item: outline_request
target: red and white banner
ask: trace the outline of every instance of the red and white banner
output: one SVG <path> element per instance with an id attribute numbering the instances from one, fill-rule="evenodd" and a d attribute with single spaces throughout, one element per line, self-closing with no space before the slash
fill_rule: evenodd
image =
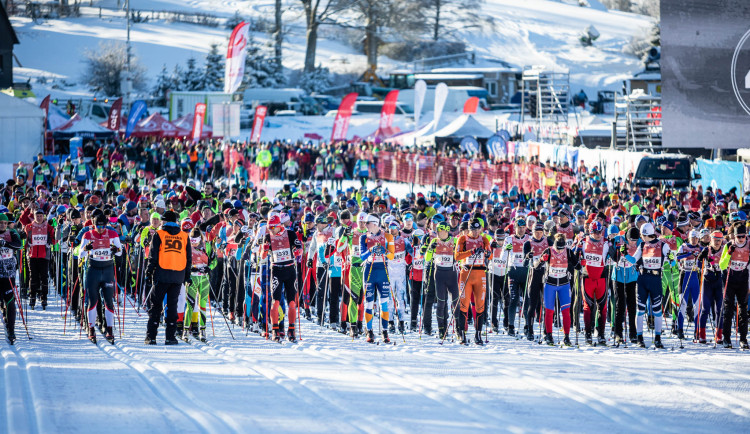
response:
<path id="1" fill-rule="evenodd" d="M 466 114 L 476 114 L 479 102 L 479 101 L 478 97 L 474 96 L 467 99 L 464 105 L 463 113 Z"/>
<path id="2" fill-rule="evenodd" d="M 201 137 L 202 133 L 203 127 L 206 111 L 206 103 L 196 103 L 194 115 L 192 130 L 192 137 L 193 141 L 199 141 Z"/>
<path id="3" fill-rule="evenodd" d="M 107 123 L 106 127 L 111 130 L 115 131 L 119 131 L 121 123 L 121 117 L 122 105 L 123 101 L 122 98 L 118 98 L 113 104 L 109 112 Z"/>
<path id="4" fill-rule="evenodd" d="M 385 129 L 389 128 L 392 124 L 399 92 L 398 90 L 391 90 L 385 97 L 383 106 L 381 112 L 379 129 Z"/>
<path id="5" fill-rule="evenodd" d="M 40 108 L 44 110 L 45 115 L 44 122 L 44 127 L 46 133 L 47 127 L 47 123 L 49 111 L 50 97 L 50 95 L 47 95 L 43 100 L 40 105 Z"/>
<path id="6" fill-rule="evenodd" d="M 235 27 L 230 37 L 228 47 L 226 59 L 226 64 L 224 82 L 224 93 L 234 93 L 240 85 L 244 75 L 244 70 L 249 28 L 249 24 L 243 21 Z"/>
<path id="7" fill-rule="evenodd" d="M 337 112 L 332 131 L 331 142 L 342 140 L 346 140 L 347 131 L 352 112 L 353 107 L 358 95 L 357 93 L 350 93 L 344 97 L 337 111 Z"/>
<path id="8" fill-rule="evenodd" d="M 264 122 L 267 112 L 267 107 L 262 105 L 256 107 L 250 141 L 254 143 L 259 143 Z"/>

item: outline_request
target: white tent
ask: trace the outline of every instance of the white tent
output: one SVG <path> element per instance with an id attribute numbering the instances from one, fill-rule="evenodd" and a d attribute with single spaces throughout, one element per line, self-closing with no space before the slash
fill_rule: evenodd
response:
<path id="1" fill-rule="evenodd" d="M 419 145 L 430 145 L 434 144 L 437 137 L 455 137 L 460 138 L 468 136 L 478 138 L 488 138 L 492 136 L 494 132 L 480 123 L 470 114 L 463 114 L 441 129 L 431 135 L 421 137 L 416 139 Z"/>
<path id="2" fill-rule="evenodd" d="M 43 150 L 44 116 L 44 111 L 35 105 L 0 92 L 0 163 L 16 163 L 20 161 L 31 162 L 38 153 Z"/>

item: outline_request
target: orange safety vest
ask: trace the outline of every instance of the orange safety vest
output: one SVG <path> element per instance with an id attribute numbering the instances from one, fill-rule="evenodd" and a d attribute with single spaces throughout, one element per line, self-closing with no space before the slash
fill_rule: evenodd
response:
<path id="1" fill-rule="evenodd" d="M 161 240 L 159 254 L 159 267 L 166 270 L 181 271 L 185 269 L 187 262 L 186 247 L 189 242 L 187 233 L 181 231 L 175 235 L 170 234 L 164 230 L 158 230 L 157 233 Z"/>

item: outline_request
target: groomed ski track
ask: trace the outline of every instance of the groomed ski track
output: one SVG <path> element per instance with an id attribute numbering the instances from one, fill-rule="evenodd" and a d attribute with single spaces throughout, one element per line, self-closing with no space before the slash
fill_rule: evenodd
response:
<path id="1" fill-rule="evenodd" d="M 0 431 L 11 433 L 151 432 L 210 433 L 245 432 L 522 432 L 535 431 L 576 432 L 645 432 L 657 429 L 661 432 L 743 432 L 750 421 L 750 354 L 687 343 L 682 351 L 677 340 L 665 334 L 665 350 L 603 347 L 561 349 L 491 333 L 486 347 L 440 344 L 437 338 L 415 333 L 392 336 L 397 345 L 371 345 L 302 320 L 302 340 L 297 344 L 271 342 L 235 326 L 233 341 L 219 313 L 214 311 L 215 338 L 208 325 L 209 344 L 193 341 L 165 348 L 161 334 L 156 347 L 143 345 L 146 320 L 128 306 L 122 340 L 117 329 L 114 347 L 100 336 L 95 346 L 70 321 L 63 336 L 59 299 L 52 298 L 47 310 L 27 312 L 32 340 L 27 340 L 19 317 L 16 346 L 0 343 L 3 421 Z"/>

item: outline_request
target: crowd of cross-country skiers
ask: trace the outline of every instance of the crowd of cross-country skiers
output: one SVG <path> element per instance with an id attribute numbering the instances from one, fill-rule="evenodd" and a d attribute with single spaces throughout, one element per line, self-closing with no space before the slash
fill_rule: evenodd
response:
<path id="1" fill-rule="evenodd" d="M 77 327 L 96 343 L 97 331 L 113 344 L 126 309 L 148 312 L 145 343 L 155 345 L 159 328 L 164 325 L 165 345 L 178 344 L 178 339 L 207 341 L 207 325 L 215 313 L 230 328 L 239 327 L 273 341 L 297 341 L 301 327 L 325 327 L 370 343 L 388 343 L 397 335 L 412 333 L 465 344 L 483 345 L 499 335 L 565 346 L 577 345 L 579 336 L 587 345 L 628 344 L 663 348 L 662 336 L 716 346 L 747 348 L 750 246 L 747 237 L 750 192 L 695 188 L 681 191 L 664 188 L 634 189 L 627 180 L 603 180 L 596 170 L 580 173 L 572 189 L 523 190 L 516 187 L 479 192 L 460 191 L 451 186 L 429 187 L 396 198 L 373 175 L 377 149 L 350 145 L 299 148 L 279 142 L 262 146 L 232 144 L 233 149 L 274 176 L 290 180 L 273 196 L 250 181 L 242 164 L 226 174 L 224 143 L 151 144 L 135 141 L 90 146 L 80 158 L 46 162 L 41 155 L 31 164 L 19 163 L 14 178 L 2 184 L 0 215 L 0 290 L 7 339 L 14 343 L 18 312 L 28 334 L 28 310 L 46 309 L 50 292 L 56 291 L 64 311 L 61 327 Z M 342 178 L 360 179 L 361 187 L 342 188 Z"/>

